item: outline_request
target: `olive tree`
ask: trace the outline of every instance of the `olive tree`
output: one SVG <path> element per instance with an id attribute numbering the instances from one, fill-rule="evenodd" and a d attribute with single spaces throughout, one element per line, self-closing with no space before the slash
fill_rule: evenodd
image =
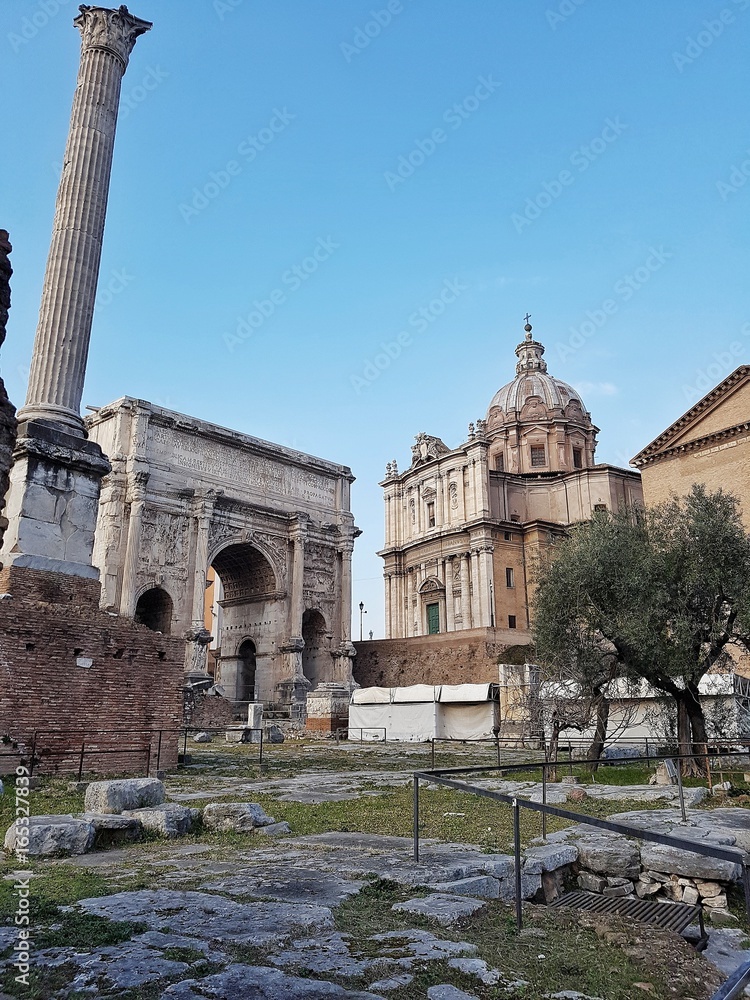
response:
<path id="1" fill-rule="evenodd" d="M 721 490 L 711 493 L 698 484 L 684 498 L 675 497 L 651 509 L 596 512 L 592 520 L 578 525 L 552 547 L 539 569 L 533 608 L 535 641 L 538 657 L 549 670 L 575 674 L 589 690 L 603 689 L 602 678 L 643 679 L 655 689 L 673 699 L 677 710 L 679 753 L 699 752 L 706 742 L 706 725 L 697 687 L 703 675 L 726 659 L 730 648 L 750 650 L 750 539 L 743 527 L 737 498 Z"/>

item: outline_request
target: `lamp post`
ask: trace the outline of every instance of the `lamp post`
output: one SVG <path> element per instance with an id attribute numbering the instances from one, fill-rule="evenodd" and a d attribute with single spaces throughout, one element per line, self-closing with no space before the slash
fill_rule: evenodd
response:
<path id="1" fill-rule="evenodd" d="M 360 602 L 359 606 L 360 616 L 360 641 L 363 641 L 363 615 L 367 613 L 366 608 L 365 610 L 364 602 Z"/>

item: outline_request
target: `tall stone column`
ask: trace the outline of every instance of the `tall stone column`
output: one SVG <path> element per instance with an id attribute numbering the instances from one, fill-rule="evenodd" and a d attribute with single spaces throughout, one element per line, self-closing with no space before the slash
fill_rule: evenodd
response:
<path id="1" fill-rule="evenodd" d="M 194 556 L 193 594 L 191 616 L 191 628 L 186 631 L 184 636 L 187 646 L 185 663 L 187 678 L 194 682 L 201 682 L 208 677 L 207 662 L 207 648 L 213 638 L 205 626 L 206 579 L 208 567 L 209 541 L 210 526 L 217 494 L 213 490 L 196 497 L 196 528 Z"/>
<path id="2" fill-rule="evenodd" d="M 124 5 L 115 10 L 82 4 L 74 23 L 82 35 L 81 59 L 57 201 L 25 407 L 18 412 L 19 428 L 7 505 L 9 525 L 0 559 L 7 564 L 98 579 L 99 572 L 91 563 L 101 480 L 111 469 L 99 446 L 87 440 L 80 411 L 100 261 L 121 83 L 135 40 L 152 25 L 130 14 Z"/>
<path id="3" fill-rule="evenodd" d="M 130 15 L 124 5 L 116 10 L 84 4 L 74 22 L 82 36 L 81 59 L 57 201 L 25 406 L 19 413 L 19 419 L 42 419 L 64 424 L 80 436 L 84 436 L 80 407 L 91 331 L 102 246 L 122 77 L 137 38 L 152 27 L 151 23 Z"/>
<path id="4" fill-rule="evenodd" d="M 352 594 L 352 560 L 355 538 L 361 534 L 361 530 L 353 526 L 347 532 L 348 537 L 343 538 L 339 546 L 341 557 L 341 611 L 340 640 L 336 657 L 336 680 L 350 690 L 354 684 L 352 671 L 353 660 L 356 655 L 356 650 L 351 638 Z"/>
<path id="5" fill-rule="evenodd" d="M 130 510 L 120 606 L 120 613 L 132 618 L 135 613 L 138 568 L 140 564 L 140 553 L 143 515 L 146 499 L 146 488 L 149 476 L 148 472 L 136 471 L 129 487 Z"/>
<path id="6" fill-rule="evenodd" d="M 453 594 L 454 582 L 454 572 L 455 560 L 452 558 L 444 561 L 444 574 L 445 590 L 446 612 L 446 631 L 451 632 L 455 630 L 455 603 Z"/>
<path id="7" fill-rule="evenodd" d="M 462 629 L 468 629 L 472 628 L 473 621 L 472 617 L 469 563 L 471 558 L 469 553 L 460 555 L 461 604 L 462 620 Z"/>

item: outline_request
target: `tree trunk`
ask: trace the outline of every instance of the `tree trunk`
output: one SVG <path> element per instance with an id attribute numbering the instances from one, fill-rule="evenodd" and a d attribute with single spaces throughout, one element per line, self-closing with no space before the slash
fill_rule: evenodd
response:
<path id="1" fill-rule="evenodd" d="M 691 733 L 691 752 L 697 754 L 706 753 L 707 745 L 707 738 L 704 712 L 699 697 L 697 685 L 689 685 L 686 691 L 686 710 L 690 721 Z M 689 762 L 692 766 L 691 774 L 704 775 L 705 761 L 696 760 Z"/>
<path id="2" fill-rule="evenodd" d="M 552 732 L 548 750 L 548 760 L 552 765 L 548 770 L 548 779 L 553 782 L 557 782 L 557 766 L 559 738 L 561 728 L 558 719 L 553 719 L 552 724 Z"/>
<path id="3" fill-rule="evenodd" d="M 602 694 L 597 694 L 596 707 L 596 726 L 593 741 L 588 751 L 587 756 L 590 762 L 589 769 L 592 775 L 597 771 L 603 748 L 606 740 L 610 705 L 609 699 Z"/>

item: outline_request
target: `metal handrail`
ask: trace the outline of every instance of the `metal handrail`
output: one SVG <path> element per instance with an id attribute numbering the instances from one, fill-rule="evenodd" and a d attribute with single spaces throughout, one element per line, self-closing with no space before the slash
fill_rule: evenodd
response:
<path id="1" fill-rule="evenodd" d="M 709 1000 L 735 1000 L 743 995 L 745 986 L 750 982 L 750 960 L 742 965 L 733 973 Z"/>

